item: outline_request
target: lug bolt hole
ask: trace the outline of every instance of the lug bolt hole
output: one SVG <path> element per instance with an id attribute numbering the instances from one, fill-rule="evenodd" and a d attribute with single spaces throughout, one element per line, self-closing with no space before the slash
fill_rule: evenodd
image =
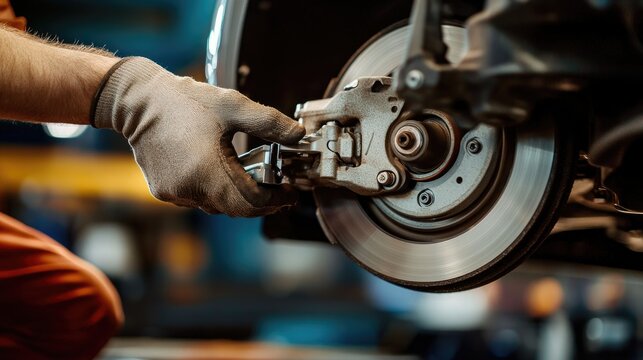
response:
<path id="1" fill-rule="evenodd" d="M 457 177 L 456 180 L 457 183 L 460 184 L 463 182 L 463 178 L 461 177 Z"/>

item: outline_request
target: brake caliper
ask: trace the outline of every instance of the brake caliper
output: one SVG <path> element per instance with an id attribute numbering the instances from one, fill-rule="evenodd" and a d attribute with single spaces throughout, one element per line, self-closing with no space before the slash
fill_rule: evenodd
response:
<path id="1" fill-rule="evenodd" d="M 390 126 L 397 120 L 404 102 L 396 96 L 390 77 L 363 77 L 348 85 L 340 92 L 331 98 L 309 101 L 298 107 L 295 116 L 306 129 L 307 134 L 297 145 L 289 146 L 274 144 L 261 146 L 241 155 L 239 159 L 245 169 L 257 182 L 265 184 L 277 184 L 288 182 L 304 189 L 314 186 L 344 187 L 358 194 L 372 196 L 395 191 L 401 188 L 406 180 L 404 165 L 390 155 L 387 138 Z"/>

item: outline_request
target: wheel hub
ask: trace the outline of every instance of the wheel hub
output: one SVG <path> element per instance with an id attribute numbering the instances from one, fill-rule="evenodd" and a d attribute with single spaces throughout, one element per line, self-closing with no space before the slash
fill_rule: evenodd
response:
<path id="1" fill-rule="evenodd" d="M 437 168 L 429 173 L 423 172 L 418 173 L 416 168 L 410 167 L 409 172 L 415 180 L 413 187 L 404 192 L 398 194 L 362 200 L 386 229 L 405 238 L 415 239 L 422 238 L 426 240 L 426 233 L 446 229 L 454 226 L 473 215 L 472 211 L 463 214 L 464 209 L 471 208 L 472 204 L 489 190 L 498 168 L 499 155 L 502 149 L 502 137 L 499 130 L 489 126 L 481 125 L 468 132 L 461 139 L 451 139 L 450 142 L 457 143 L 457 147 L 453 146 L 449 157 L 444 157 Z M 471 140 L 480 143 L 480 151 L 473 153 L 467 151 L 466 146 Z M 404 128 L 403 121 L 394 132 Z M 426 202 L 427 193 L 431 198 L 430 204 Z M 411 235 L 408 230 L 416 231 L 417 235 Z"/>
<path id="2" fill-rule="evenodd" d="M 406 167 L 413 178 L 420 181 L 434 178 L 444 173 L 452 163 L 457 154 L 457 148 L 460 141 L 460 133 L 455 123 L 446 114 L 431 110 L 426 110 L 419 114 L 402 114 L 400 121 L 393 129 L 389 141 L 392 152 Z"/>

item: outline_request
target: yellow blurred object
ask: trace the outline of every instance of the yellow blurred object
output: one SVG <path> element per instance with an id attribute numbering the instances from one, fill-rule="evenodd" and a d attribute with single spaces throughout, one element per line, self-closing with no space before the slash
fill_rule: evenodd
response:
<path id="1" fill-rule="evenodd" d="M 18 193 L 24 189 L 73 197 L 120 199 L 152 203 L 162 205 L 161 201 L 155 199 L 150 193 L 144 177 L 131 155 L 125 154 L 109 154 L 87 153 L 59 148 L 45 147 L 41 148 L 27 147 L 10 147 L 2 146 L 0 150 L 0 192 L 5 193 L 11 192 Z"/>
<path id="2" fill-rule="evenodd" d="M 562 306 L 564 298 L 563 288 L 557 280 L 553 278 L 544 278 L 534 282 L 528 287 L 525 300 L 528 313 L 533 317 L 542 318 L 553 314 Z"/>
<path id="3" fill-rule="evenodd" d="M 184 232 L 182 233 L 171 233 L 161 238 L 159 247 L 161 263 L 166 267 L 172 277 L 178 280 L 194 280 L 198 272 L 201 271 L 208 261 L 208 252 L 203 240 L 199 238 L 194 234 Z"/>

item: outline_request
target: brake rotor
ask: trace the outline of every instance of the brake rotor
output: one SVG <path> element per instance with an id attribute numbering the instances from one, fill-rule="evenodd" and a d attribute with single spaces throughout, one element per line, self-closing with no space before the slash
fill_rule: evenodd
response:
<path id="1" fill-rule="evenodd" d="M 539 126 L 537 130 L 524 128 L 508 131 L 481 124 L 458 138 L 453 138 L 456 148 L 449 164 L 436 176 L 412 175 L 416 183 L 405 193 L 366 199 L 343 189 L 314 188 L 318 218 L 328 238 L 343 248 L 349 256 L 368 270 L 387 280 L 401 285 L 426 291 L 453 291 L 479 286 L 496 278 L 513 267 L 540 242 L 555 219 L 552 207 L 558 206 L 563 194 L 544 206 L 553 186 L 558 180 L 554 179 L 556 159 L 556 132 L 554 126 Z M 335 82 L 334 89 L 340 89 L 358 77 L 392 74 L 403 61 L 407 44 L 408 27 L 404 26 L 384 31 L 366 44 L 352 57 Z M 446 57 L 453 63 L 460 62 L 467 49 L 466 32 L 462 27 L 444 25 L 443 29 L 444 39 L 449 49 Z"/>

